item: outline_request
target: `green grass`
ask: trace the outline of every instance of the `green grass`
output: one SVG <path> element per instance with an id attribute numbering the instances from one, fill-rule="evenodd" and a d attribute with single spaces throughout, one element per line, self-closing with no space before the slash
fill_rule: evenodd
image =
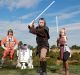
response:
<path id="1" fill-rule="evenodd" d="M 80 65 L 70 65 L 69 69 L 70 68 L 69 70 L 71 73 L 78 74 L 80 75 Z"/>
<path id="2" fill-rule="evenodd" d="M 31 69 L 22 70 L 20 69 L 15 69 L 17 68 L 13 65 L 14 66 L 10 65 L 6 66 L 6 65 L 1 69 L 0 70 L 0 75 L 36 75 L 37 66 L 36 68 L 35 66 L 35 68 L 31 70 Z M 56 75 L 57 72 L 57 75 L 61 75 L 61 71 L 60 70 L 62 67 L 62 65 L 52 65 L 54 66 L 49 66 L 47 67 L 48 75 L 54 75 L 52 74 Z M 70 65 L 69 72 L 70 70 L 70 75 L 80 75 L 80 65 Z"/>

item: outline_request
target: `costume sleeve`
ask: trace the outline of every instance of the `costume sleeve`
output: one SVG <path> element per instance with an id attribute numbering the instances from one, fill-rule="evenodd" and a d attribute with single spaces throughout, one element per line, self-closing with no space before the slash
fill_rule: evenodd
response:
<path id="1" fill-rule="evenodd" d="M 6 48 L 4 45 L 6 41 L 6 38 L 3 38 L 1 42 L 1 45 L 3 49 L 7 49 Z"/>
<path id="2" fill-rule="evenodd" d="M 19 41 L 15 38 L 14 37 L 15 47 L 14 45 L 14 50 L 18 48 L 18 45 Z"/>
<path id="3" fill-rule="evenodd" d="M 30 27 L 30 33 L 34 34 L 41 37 L 45 37 L 43 38 L 47 37 L 46 32 L 45 34 L 45 29 L 43 28 L 38 29 L 40 28 L 36 28 L 32 27 L 31 29 Z"/>

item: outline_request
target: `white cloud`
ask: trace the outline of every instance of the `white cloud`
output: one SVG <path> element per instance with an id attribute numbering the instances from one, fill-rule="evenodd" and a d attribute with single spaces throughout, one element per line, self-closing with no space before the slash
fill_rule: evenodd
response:
<path id="1" fill-rule="evenodd" d="M 7 30 L 10 28 L 14 30 L 14 33 L 18 40 L 22 40 L 23 42 L 29 44 L 33 46 L 36 46 L 36 40 L 34 35 L 30 34 L 28 28 L 27 29 L 27 24 L 26 23 L 22 23 L 19 21 L 12 21 L 14 22 L 8 21 L 0 21 L 0 39 L 2 39 L 5 35 L 6 37 Z M 70 45 L 73 45 L 74 43 L 79 44 L 78 40 L 80 39 L 77 37 L 80 37 L 80 35 L 74 36 L 79 33 L 75 31 L 78 30 L 80 30 L 80 23 L 74 23 L 72 24 L 71 24 L 59 26 L 59 29 L 65 27 L 67 29 L 67 33 L 69 33 L 69 39 L 74 40 L 74 42 L 69 42 Z M 51 37 L 49 41 L 51 47 L 52 44 L 56 44 L 56 40 L 58 35 L 57 34 L 56 27 L 53 27 L 49 26 L 50 33 L 50 37 Z M 75 34 L 72 33 L 76 32 L 75 33 Z"/>
<path id="2" fill-rule="evenodd" d="M 70 23 L 72 24 L 61 25 L 59 26 L 58 24 L 58 29 L 59 27 L 58 31 L 60 29 L 62 28 L 66 28 L 67 31 L 71 31 L 80 30 L 80 23 Z M 50 31 L 50 33 L 57 32 L 57 28 L 56 26 L 51 27 L 53 26 L 49 27 Z"/>
<path id="3" fill-rule="evenodd" d="M 68 30 L 66 31 L 71 31 L 80 30 L 80 23 L 71 23 L 73 24 L 69 24 L 60 26 L 60 28 L 66 28 Z"/>
<path id="4" fill-rule="evenodd" d="M 9 8 L 7 9 L 13 10 L 15 8 L 28 8 L 33 7 L 33 6 L 38 4 L 41 0 L 0 0 L 0 6 L 4 6 L 5 5 Z"/>
<path id="5" fill-rule="evenodd" d="M 80 44 L 79 38 L 80 40 L 80 34 L 79 36 L 80 32 L 80 23 L 74 23 L 70 24 L 59 26 L 59 30 L 62 28 L 66 28 L 67 35 L 68 37 L 68 45 L 71 46 L 75 44 L 78 45 Z M 51 37 L 49 41 L 51 47 L 52 44 L 56 44 L 56 41 L 58 37 L 57 28 L 55 27 L 51 27 L 53 26 L 49 27 L 50 33 L 50 37 Z"/>
<path id="6" fill-rule="evenodd" d="M 18 18 L 22 20 L 27 19 L 31 17 L 32 17 L 33 14 L 32 13 L 25 15 Z"/>
<path id="7" fill-rule="evenodd" d="M 23 20 L 28 19 L 32 17 L 34 16 L 32 15 L 37 15 L 35 14 L 39 13 L 39 11 L 37 11 L 27 14 L 24 15 L 19 17 L 20 20 Z"/>
<path id="8" fill-rule="evenodd" d="M 77 10 L 72 12 L 66 13 L 62 13 L 59 17 L 60 20 L 68 19 L 73 17 L 79 14 L 80 14 L 80 10 Z"/>
<path id="9" fill-rule="evenodd" d="M 69 7 L 61 10 L 61 11 L 53 13 L 48 13 L 44 15 L 48 17 L 53 17 L 58 16 L 59 20 L 69 19 L 79 14 L 80 14 L 80 6 L 78 5 L 79 6 L 70 7 L 69 9 Z"/>
<path id="10" fill-rule="evenodd" d="M 8 21 L 0 21 L 0 39 L 2 39 L 5 35 L 6 37 L 8 29 L 13 29 L 14 33 L 14 36 L 16 36 L 18 40 L 23 41 L 23 43 L 25 43 L 29 44 L 33 46 L 36 46 L 35 37 L 34 35 L 30 34 L 28 28 L 27 29 L 27 24 L 26 23 L 22 23 L 19 21 L 12 21 L 14 22 Z"/>

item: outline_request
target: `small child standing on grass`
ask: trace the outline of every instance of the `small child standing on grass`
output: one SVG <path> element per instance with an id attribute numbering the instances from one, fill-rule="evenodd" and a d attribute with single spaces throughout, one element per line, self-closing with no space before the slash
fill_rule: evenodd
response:
<path id="1" fill-rule="evenodd" d="M 69 70 L 68 72 L 69 68 L 68 63 L 67 61 L 70 55 L 70 50 L 68 46 L 67 45 L 67 38 L 65 28 L 62 28 L 59 32 L 59 37 L 57 41 L 57 44 L 60 49 L 60 58 L 63 62 L 63 66 L 65 69 L 65 75 L 69 75 Z"/>

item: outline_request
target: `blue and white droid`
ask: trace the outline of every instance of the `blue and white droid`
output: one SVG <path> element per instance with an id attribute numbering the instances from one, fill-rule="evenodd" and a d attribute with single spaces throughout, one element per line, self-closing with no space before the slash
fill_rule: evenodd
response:
<path id="1" fill-rule="evenodd" d="M 29 49 L 27 45 L 28 44 L 24 44 L 20 46 L 19 50 L 17 50 L 17 57 L 18 55 L 17 66 L 15 67 L 20 67 L 22 69 L 26 69 L 28 66 L 29 69 L 33 69 L 33 65 L 32 54 L 32 50 Z M 26 66 L 26 64 L 27 64 L 27 65 Z"/>

